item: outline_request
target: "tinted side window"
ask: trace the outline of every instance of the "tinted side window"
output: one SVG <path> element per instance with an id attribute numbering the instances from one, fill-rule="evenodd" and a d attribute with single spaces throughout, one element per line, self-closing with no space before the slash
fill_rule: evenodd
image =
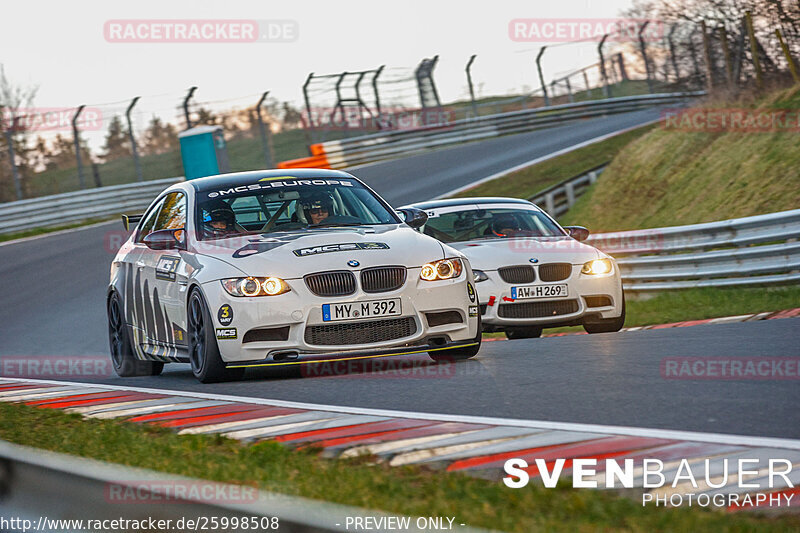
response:
<path id="1" fill-rule="evenodd" d="M 165 198 L 156 221 L 153 231 L 165 229 L 185 229 L 186 217 L 186 201 L 185 196 L 181 193 L 176 192 L 168 194 Z"/>
<path id="2" fill-rule="evenodd" d="M 145 218 L 139 227 L 139 231 L 135 242 L 142 242 L 143 238 L 153 231 L 153 228 L 158 214 L 163 204 L 164 200 L 162 199 L 148 211 Z"/>

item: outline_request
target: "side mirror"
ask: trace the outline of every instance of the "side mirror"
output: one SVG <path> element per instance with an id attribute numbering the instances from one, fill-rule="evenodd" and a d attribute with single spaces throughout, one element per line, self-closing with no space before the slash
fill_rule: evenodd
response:
<path id="1" fill-rule="evenodd" d="M 565 226 L 564 229 L 567 230 L 570 236 L 578 241 L 585 241 L 589 237 L 590 233 L 588 229 L 582 226 Z"/>
<path id="2" fill-rule="evenodd" d="M 143 238 L 142 242 L 149 248 L 155 250 L 185 249 L 185 232 L 182 228 L 177 230 L 165 229 L 152 232 Z"/>
<path id="3" fill-rule="evenodd" d="M 415 208 L 404 208 L 399 210 L 403 214 L 405 222 L 412 228 L 417 229 L 424 225 L 428 221 L 428 216 L 426 212 L 422 210 Z"/>

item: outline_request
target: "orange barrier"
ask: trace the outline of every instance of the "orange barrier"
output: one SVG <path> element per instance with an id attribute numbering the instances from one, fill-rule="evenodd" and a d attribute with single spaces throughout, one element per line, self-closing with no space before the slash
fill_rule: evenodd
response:
<path id="1" fill-rule="evenodd" d="M 300 168 L 315 168 L 330 169 L 331 167 L 323 151 L 321 154 L 303 158 L 289 160 L 278 163 L 277 167 L 281 169 Z"/>

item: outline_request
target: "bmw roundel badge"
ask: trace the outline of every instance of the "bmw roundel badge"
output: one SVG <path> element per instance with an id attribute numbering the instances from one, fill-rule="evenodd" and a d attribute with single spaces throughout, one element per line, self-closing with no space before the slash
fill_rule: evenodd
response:
<path id="1" fill-rule="evenodd" d="M 538 263 L 538 259 L 536 258 L 530 258 L 529 261 L 531 263 Z"/>
<path id="2" fill-rule="evenodd" d="M 357 261 L 355 260 L 351 260 L 347 262 L 347 265 L 351 267 L 357 267 L 361 264 Z"/>

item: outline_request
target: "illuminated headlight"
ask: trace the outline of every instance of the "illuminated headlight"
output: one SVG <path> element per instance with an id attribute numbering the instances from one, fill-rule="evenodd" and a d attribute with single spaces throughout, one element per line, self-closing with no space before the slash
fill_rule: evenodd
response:
<path id="1" fill-rule="evenodd" d="M 583 274 L 596 275 L 607 274 L 611 272 L 613 268 L 612 263 L 610 259 L 597 259 L 595 260 L 589 261 L 584 264 L 581 271 Z"/>
<path id="2" fill-rule="evenodd" d="M 423 265 L 420 274 L 421 279 L 429 281 L 451 279 L 459 277 L 463 268 L 460 259 L 454 258 L 436 261 Z"/>
<path id="3" fill-rule="evenodd" d="M 284 280 L 274 277 L 248 277 L 246 278 L 237 278 L 221 280 L 222 285 L 228 294 L 239 297 L 244 297 L 266 296 L 279 295 L 291 290 Z"/>
<path id="4" fill-rule="evenodd" d="M 479 270 L 473 270 L 474 280 L 475 284 L 476 283 L 488 280 L 488 276 L 483 271 Z"/>

